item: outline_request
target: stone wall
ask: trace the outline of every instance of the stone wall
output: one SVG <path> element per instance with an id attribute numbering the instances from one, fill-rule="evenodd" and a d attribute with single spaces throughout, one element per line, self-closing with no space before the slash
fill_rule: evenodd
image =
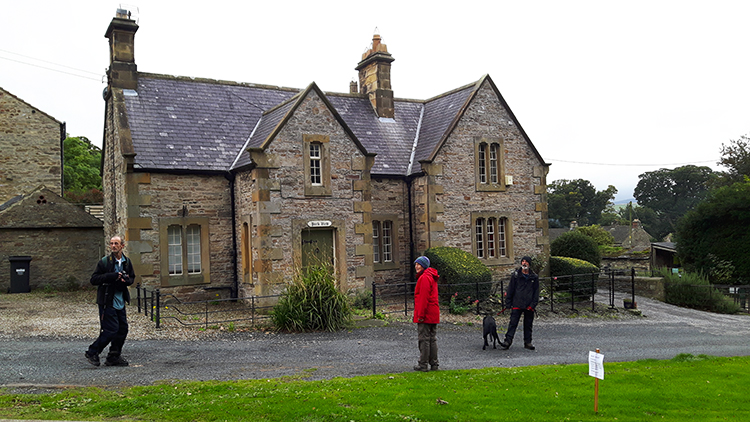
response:
<path id="1" fill-rule="evenodd" d="M 238 175 L 237 216 L 247 215 L 252 221 L 253 264 L 253 291 L 257 294 L 275 294 L 280 292 L 286 283 L 291 281 L 301 264 L 300 236 L 303 229 L 307 229 L 307 222 L 316 220 L 332 222 L 328 229 L 334 230 L 336 260 L 339 288 L 343 291 L 365 287 L 368 282 L 372 282 L 372 249 L 362 247 L 371 243 L 372 229 L 370 224 L 369 177 L 370 165 L 362 152 L 347 134 L 315 90 L 310 90 L 284 127 L 264 150 L 254 152 L 253 160 L 258 166 L 250 176 Z M 308 196 L 305 192 L 304 139 L 306 135 L 324 136 L 327 140 L 325 145 L 330 159 L 330 195 Z M 256 204 L 251 204 L 247 198 L 253 198 Z"/>
<path id="2" fill-rule="evenodd" d="M 6 293 L 10 287 L 10 267 L 9 256 L 31 256 L 29 284 L 32 290 L 41 289 L 48 286 L 60 289 L 75 286 L 88 286 L 90 278 L 99 259 L 106 253 L 102 228 L 60 228 L 58 229 L 0 229 L 0 289 L 0 293 Z"/>
<path id="3" fill-rule="evenodd" d="M 429 246 L 452 246 L 471 252 L 473 239 L 472 212 L 485 212 L 490 211 L 508 213 L 509 217 L 512 249 L 508 251 L 508 259 L 491 267 L 501 277 L 506 277 L 523 255 L 538 256 L 548 254 L 546 207 L 543 195 L 546 186 L 544 163 L 540 162 L 507 110 L 503 106 L 489 83 L 485 82 L 432 163 L 429 172 L 435 180 L 427 182 L 427 190 L 433 184 L 440 189 L 431 188 L 435 191 L 433 210 L 428 218 L 431 234 Z M 475 139 L 484 137 L 502 140 L 505 175 L 513 176 L 513 184 L 505 186 L 505 192 L 491 192 L 477 191 L 473 151 Z M 420 203 L 430 200 L 423 198 Z M 418 184 L 417 190 L 422 189 Z"/>
<path id="4" fill-rule="evenodd" d="M 61 123 L 4 90 L 0 88 L 0 204 L 17 195 L 27 193 L 42 185 L 59 194 L 62 194 L 62 170 Z"/>

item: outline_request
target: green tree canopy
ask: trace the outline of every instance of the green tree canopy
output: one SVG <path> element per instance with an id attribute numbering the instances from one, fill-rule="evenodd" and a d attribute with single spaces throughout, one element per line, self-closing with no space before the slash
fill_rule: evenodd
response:
<path id="1" fill-rule="evenodd" d="M 730 183 L 739 182 L 746 176 L 750 177 L 750 139 L 745 134 L 737 140 L 730 140 L 729 145 L 722 144 L 721 154 L 721 158 L 718 164 L 728 169 L 727 175 Z"/>
<path id="2" fill-rule="evenodd" d="M 64 167 L 64 191 L 66 191 L 66 196 L 80 197 L 83 193 L 93 190 L 102 190 L 102 179 L 100 174 L 101 154 L 101 149 L 94 145 L 85 137 L 73 137 L 69 136 L 65 139 L 63 147 Z"/>
<path id="3" fill-rule="evenodd" d="M 610 207 L 617 189 L 611 185 L 603 191 L 599 191 L 587 180 L 582 179 L 570 180 L 561 179 L 552 182 L 548 187 L 548 202 L 549 218 L 560 227 L 568 227 L 571 221 L 577 221 L 579 225 L 588 225 L 600 223 L 603 212 Z"/>
<path id="4" fill-rule="evenodd" d="M 686 212 L 694 208 L 696 204 L 705 198 L 708 192 L 708 186 L 714 175 L 713 171 L 708 167 L 702 166 L 687 165 L 673 169 L 661 169 L 641 174 L 640 179 L 634 190 L 634 196 L 640 206 L 649 208 L 654 211 L 656 215 L 661 220 L 658 233 L 649 233 L 659 239 L 670 232 L 675 232 L 677 222 Z"/>
<path id="5" fill-rule="evenodd" d="M 729 186 L 722 187 L 712 191 L 706 200 L 698 204 L 694 210 L 688 212 L 680 222 L 676 234 L 677 252 L 681 260 L 688 268 L 700 271 L 706 274 L 715 274 L 718 266 L 725 271 L 729 262 L 734 268 L 734 276 L 743 280 L 743 284 L 750 284 L 750 262 L 747 258 L 747 253 L 750 249 L 750 192 L 750 181 L 746 180 Z"/>

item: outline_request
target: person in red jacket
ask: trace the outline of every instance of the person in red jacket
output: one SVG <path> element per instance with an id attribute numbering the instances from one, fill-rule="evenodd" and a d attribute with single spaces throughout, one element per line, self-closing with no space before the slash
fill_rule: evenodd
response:
<path id="1" fill-rule="evenodd" d="M 420 355 L 418 363 L 413 370 L 426 372 L 439 369 L 436 327 L 440 319 L 438 288 L 439 275 L 436 269 L 430 267 L 430 261 L 426 256 L 421 256 L 415 260 L 414 264 L 417 275 L 417 282 L 414 293 L 414 311 L 413 322 L 418 324 L 418 344 Z"/>

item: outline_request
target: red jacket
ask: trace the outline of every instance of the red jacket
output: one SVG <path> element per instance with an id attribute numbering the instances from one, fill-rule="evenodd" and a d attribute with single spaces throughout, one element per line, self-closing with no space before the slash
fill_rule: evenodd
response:
<path id="1" fill-rule="evenodd" d="M 414 294 L 414 312 L 413 323 L 423 323 L 436 324 L 440 322 L 440 316 L 438 290 L 438 282 L 439 276 L 437 272 L 434 268 L 430 267 L 418 274 L 418 278 Z"/>

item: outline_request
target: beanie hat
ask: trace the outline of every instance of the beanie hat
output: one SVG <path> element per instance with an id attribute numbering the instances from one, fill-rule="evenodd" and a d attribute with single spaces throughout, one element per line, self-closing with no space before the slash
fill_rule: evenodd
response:
<path id="1" fill-rule="evenodd" d="M 524 260 L 528 262 L 528 263 L 530 267 L 532 263 L 532 258 L 528 256 L 524 256 L 521 260 L 522 263 Z"/>
<path id="2" fill-rule="evenodd" d="M 425 269 L 430 267 L 430 261 L 427 257 L 423 256 L 421 256 L 417 258 L 414 263 L 416 264 L 418 263 L 419 264 Z"/>

